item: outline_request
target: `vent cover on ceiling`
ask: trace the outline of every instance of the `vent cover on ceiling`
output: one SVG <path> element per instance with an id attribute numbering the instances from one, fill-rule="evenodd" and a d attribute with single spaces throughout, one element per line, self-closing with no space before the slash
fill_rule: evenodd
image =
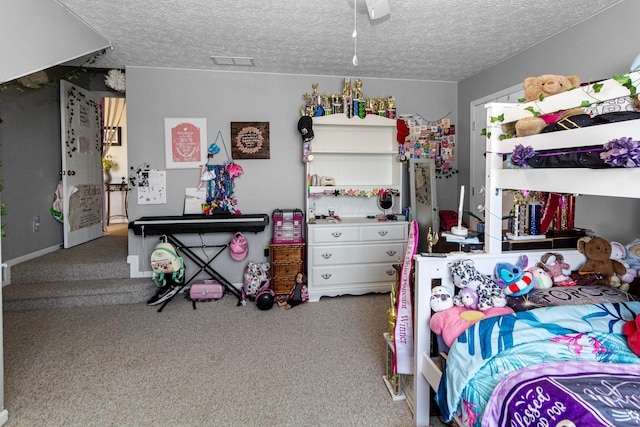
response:
<path id="1" fill-rule="evenodd" d="M 211 58 L 216 65 L 224 65 L 247 66 L 255 66 L 254 58 L 248 57 L 239 57 L 217 56 L 211 56 Z"/>

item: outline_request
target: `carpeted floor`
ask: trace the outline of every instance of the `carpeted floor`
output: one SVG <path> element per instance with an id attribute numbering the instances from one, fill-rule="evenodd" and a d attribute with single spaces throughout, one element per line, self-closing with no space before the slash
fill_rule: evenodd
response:
<path id="1" fill-rule="evenodd" d="M 327 298 L 287 310 L 278 307 L 262 312 L 253 303 L 243 308 L 231 294 L 218 301 L 198 304 L 196 311 L 180 294 L 160 312 L 144 303 L 103 305 L 4 312 L 4 352 L 5 406 L 9 413 L 8 427 L 35 426 L 381 426 L 401 427 L 414 425 L 413 417 L 405 401 L 393 401 L 382 380 L 385 371 L 386 345 L 382 335 L 387 329 L 388 294 Z M 108 250 L 96 248 L 111 244 L 123 246 L 119 240 L 104 238 L 81 245 L 81 249 L 60 251 L 52 255 L 86 260 L 91 271 Z M 37 259 L 23 269 L 33 273 L 33 266 L 46 261 Z M 126 233 L 126 227 L 110 228 L 110 234 Z M 431 425 L 442 426 L 434 416 Z"/>
<path id="2" fill-rule="evenodd" d="M 161 313 L 146 304 L 98 306 L 4 313 L 5 377 L 5 405 L 9 412 L 8 426 L 374 426 L 410 426 L 414 422 L 406 402 L 392 400 L 382 380 L 385 369 L 385 346 L 382 336 L 386 326 L 387 295 L 345 296 L 308 303 L 290 310 L 275 307 L 268 311 L 259 311 L 255 305 L 237 307 L 233 296 L 227 295 L 221 301 L 199 304 L 196 311 L 184 298 L 173 299 Z"/>

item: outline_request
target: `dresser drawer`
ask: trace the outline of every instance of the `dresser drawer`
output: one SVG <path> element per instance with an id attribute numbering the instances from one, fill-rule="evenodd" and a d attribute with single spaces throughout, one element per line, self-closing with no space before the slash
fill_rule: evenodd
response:
<path id="1" fill-rule="evenodd" d="M 391 262 L 397 262 L 404 257 L 405 243 L 390 243 L 388 244 L 346 245 L 329 246 L 318 246 L 310 248 L 310 258 L 314 266 L 319 265 L 361 264 L 366 263 Z"/>
<path id="2" fill-rule="evenodd" d="M 271 263 L 272 276 L 277 278 L 286 277 L 293 277 L 299 272 L 303 270 L 303 261 L 298 262 L 280 263 Z"/>
<path id="3" fill-rule="evenodd" d="M 364 226 L 360 227 L 360 241 L 364 242 L 369 241 L 377 242 L 378 241 L 395 241 L 399 240 L 402 241 L 407 239 L 408 231 L 406 223 L 399 223 L 392 222 L 371 226 Z"/>
<path id="4" fill-rule="evenodd" d="M 309 230 L 310 234 L 309 241 L 315 243 L 338 243 L 355 242 L 359 241 L 359 227 L 310 227 Z"/>
<path id="5" fill-rule="evenodd" d="M 396 273 L 392 263 L 381 263 L 379 264 L 345 265 L 333 266 L 323 266 L 313 267 L 312 272 L 312 285 L 313 289 L 339 284 L 360 283 L 369 283 L 378 282 L 395 281 Z M 348 285 L 345 289 L 347 291 Z"/>
<path id="6" fill-rule="evenodd" d="M 300 261 L 304 259 L 304 245 L 278 244 L 272 244 L 270 247 L 271 253 L 271 257 L 272 263 L 277 262 L 283 262 Z"/>
<path id="7" fill-rule="evenodd" d="M 295 275 L 290 277 L 278 278 L 272 278 L 271 283 L 271 289 L 277 294 L 288 294 L 294 286 L 295 282 Z"/>

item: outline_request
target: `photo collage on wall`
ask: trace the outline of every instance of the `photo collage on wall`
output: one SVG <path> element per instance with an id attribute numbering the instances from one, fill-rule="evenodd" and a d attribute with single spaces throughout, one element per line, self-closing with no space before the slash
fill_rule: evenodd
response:
<path id="1" fill-rule="evenodd" d="M 434 121 L 427 120 L 416 114 L 402 115 L 398 118 L 406 121 L 409 132 L 400 148 L 407 158 L 412 158 L 435 159 L 436 172 L 439 177 L 448 177 L 456 173 L 456 152 L 455 125 L 451 124 L 450 119 L 445 118 Z"/>

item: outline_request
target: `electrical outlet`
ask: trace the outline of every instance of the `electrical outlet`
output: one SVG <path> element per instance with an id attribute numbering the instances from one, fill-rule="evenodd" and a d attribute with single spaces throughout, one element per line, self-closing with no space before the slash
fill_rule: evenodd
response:
<path id="1" fill-rule="evenodd" d="M 33 221 L 33 232 L 38 232 L 40 228 L 41 223 L 40 218 L 39 216 L 35 216 L 34 220 Z"/>

